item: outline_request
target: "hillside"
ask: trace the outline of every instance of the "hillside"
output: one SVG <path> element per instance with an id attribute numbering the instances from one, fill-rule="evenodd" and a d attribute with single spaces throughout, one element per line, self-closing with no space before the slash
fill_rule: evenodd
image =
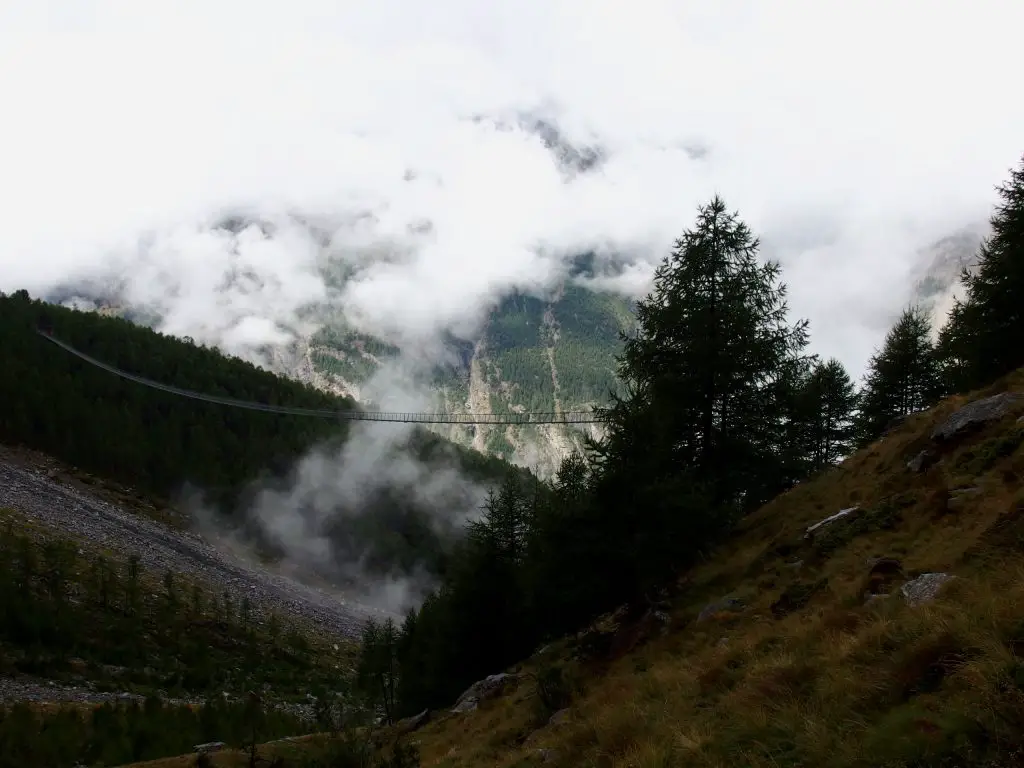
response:
<path id="1" fill-rule="evenodd" d="M 336 485 L 345 477 L 345 446 L 350 423 L 284 416 L 190 400 L 128 382 L 84 362 L 40 338 L 35 330 L 43 323 L 53 328 L 54 336 L 114 366 L 166 384 L 244 400 L 313 408 L 347 409 L 353 403 L 186 340 L 166 336 L 122 318 L 77 311 L 33 300 L 24 291 L 0 298 L 0 403 L 0 444 L 35 450 L 95 477 L 118 482 L 125 487 L 116 502 L 134 508 L 186 511 L 195 507 L 182 492 L 200 490 L 214 527 L 243 534 L 271 561 L 286 557 L 306 575 L 331 579 L 337 586 L 355 588 L 364 573 L 373 577 L 439 573 L 458 528 L 447 516 L 474 510 L 480 490 L 510 471 L 507 463 L 451 443 L 419 428 L 378 446 L 373 466 L 356 470 L 350 482 L 362 487 L 360 494 L 325 493 L 308 502 L 297 464 L 316 450 L 334 464 Z M 298 556 L 271 524 L 289 510 L 297 523 L 308 525 L 307 537 L 324 537 L 331 551 L 317 560 Z M 422 494 L 410 466 L 422 475 L 453 473 L 461 481 L 431 495 Z M 271 523 L 253 518 L 252 511 L 264 490 L 285 495 L 272 498 Z M 306 508 L 316 509 L 317 519 L 306 523 Z M 187 527 L 197 521 L 178 515 L 177 523 Z"/>
<path id="2" fill-rule="evenodd" d="M 983 391 L 949 399 L 909 418 L 901 426 L 825 474 L 793 488 L 742 521 L 730 538 L 701 565 L 684 574 L 670 596 L 639 619 L 612 615 L 575 637 L 549 645 L 511 670 L 503 691 L 471 711 L 443 712 L 407 738 L 420 746 L 424 766 L 736 766 L 1006 766 L 1018 764 L 1024 744 L 1024 591 L 1020 562 L 1024 509 L 1024 376 L 1024 369 Z M 943 438 L 934 437 L 961 407 L 1001 393 L 1015 393 L 987 403 L 998 417 Z M 939 573 L 954 577 L 928 600 L 943 578 L 920 576 Z M 810 528 L 844 510 L 854 510 L 807 534 Z"/>
<path id="3" fill-rule="evenodd" d="M 596 276 L 593 254 L 575 258 L 567 280 L 546 298 L 515 292 L 504 297 L 492 310 L 478 336 L 467 340 L 448 335 L 445 345 L 448 361 L 424 373 L 416 385 L 433 396 L 433 409 L 448 413 L 506 413 L 510 411 L 555 411 L 584 410 L 609 403 L 609 392 L 618 390 L 614 359 L 621 346 L 619 333 L 635 327 L 630 300 L 615 294 L 592 290 L 574 281 Z M 367 398 L 367 384 L 374 375 L 404 352 L 398 345 L 351 328 L 342 313 L 315 306 L 309 310 L 322 325 L 312 336 L 302 336 L 290 347 L 268 349 L 266 356 L 271 370 L 337 396 L 364 402 Z M 595 435 L 591 426 L 530 426 L 488 427 L 432 425 L 430 429 L 455 443 L 524 465 L 548 477 L 565 455 L 582 444 L 583 429 Z M 125 316 L 142 325 L 159 325 L 160 316 L 126 304 L 117 294 L 85 284 L 57 288 L 46 297 L 51 302 L 84 308 L 98 308 L 104 315 Z M 333 291 L 342 291 L 349 273 L 340 265 L 325 267 L 322 277 Z M 259 222 L 231 221 L 221 225 L 235 233 Z"/>
<path id="4" fill-rule="evenodd" d="M 415 384 L 424 391 L 432 393 L 436 410 L 449 413 L 578 410 L 607 404 L 609 391 L 620 392 L 615 372 L 615 356 L 621 349 L 620 332 L 635 328 L 632 302 L 619 295 L 591 289 L 576 280 L 595 277 L 594 254 L 582 254 L 573 260 L 567 280 L 545 298 L 519 293 L 507 294 L 490 312 L 478 336 L 467 340 L 449 336 L 445 345 L 449 362 L 437 365 Z M 287 348 L 268 348 L 266 355 L 271 370 L 332 394 L 363 402 L 372 376 L 404 352 L 388 341 L 350 327 L 342 313 L 323 307 L 310 307 L 310 313 L 322 327 Z M 561 459 L 580 446 L 583 432 L 596 436 L 595 427 L 431 425 L 429 429 L 458 444 L 531 467 L 542 476 L 551 476 Z M 949 309 L 959 270 L 971 262 L 985 228 L 980 225 L 952 233 L 915 253 L 910 299 L 927 308 L 937 328 Z M 59 287 L 46 297 L 51 301 L 128 317 L 143 325 L 158 325 L 162 317 L 151 309 L 131 306 L 109 288 L 82 282 Z M 330 261 L 320 275 L 333 292 L 341 293 L 352 270 Z M 240 218 L 224 221 L 218 230 L 236 237 L 249 228 L 266 229 L 266 223 Z"/>
<path id="5" fill-rule="evenodd" d="M 0 766 L 58 768 L 75 765 L 113 765 L 177 754 L 204 742 L 221 741 L 240 746 L 255 733 L 262 739 L 301 735 L 317 729 L 315 697 L 345 688 L 353 656 L 352 634 L 366 613 L 323 598 L 314 591 L 226 557 L 205 543 L 170 530 L 68 486 L 64 468 L 6 452 L 0 462 Z M 258 707 L 254 707 L 251 692 L 259 692 Z"/>

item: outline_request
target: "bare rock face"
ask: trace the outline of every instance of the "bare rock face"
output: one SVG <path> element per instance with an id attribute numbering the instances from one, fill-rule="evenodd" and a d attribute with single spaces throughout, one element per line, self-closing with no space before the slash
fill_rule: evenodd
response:
<path id="1" fill-rule="evenodd" d="M 908 604 L 912 606 L 918 606 L 934 599 L 943 585 L 956 577 L 946 573 L 926 573 L 903 585 L 901 591 Z"/>
<path id="2" fill-rule="evenodd" d="M 956 411 L 933 431 L 931 436 L 933 440 L 941 441 L 948 440 L 966 431 L 1003 417 L 1007 414 L 1012 407 L 1024 397 L 1017 393 L 1006 392 L 969 403 Z"/>

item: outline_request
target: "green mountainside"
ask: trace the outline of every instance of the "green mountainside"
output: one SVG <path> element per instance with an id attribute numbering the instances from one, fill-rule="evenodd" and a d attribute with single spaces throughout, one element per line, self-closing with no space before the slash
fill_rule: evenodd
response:
<path id="1" fill-rule="evenodd" d="M 450 339 L 449 347 L 456 362 L 437 366 L 429 383 L 438 410 L 449 413 L 477 413 L 558 412 L 584 410 L 609 403 L 609 393 L 618 391 L 614 357 L 621 348 L 620 333 L 632 329 L 634 320 L 628 299 L 613 294 L 596 292 L 568 282 L 549 300 L 517 292 L 505 297 L 492 312 L 476 342 Z M 319 387 L 360 398 L 362 388 L 382 366 L 402 353 L 398 347 L 358 332 L 338 321 L 321 329 L 309 341 L 310 382 Z M 528 463 L 542 474 L 549 474 L 563 457 L 582 443 L 583 429 L 564 426 L 507 426 L 438 425 L 435 429 L 449 439 L 510 461 Z"/>
<path id="2" fill-rule="evenodd" d="M 0 444 L 38 450 L 87 472 L 131 486 L 138 497 L 172 502 L 185 486 L 201 489 L 229 526 L 243 525 L 254 489 L 286 485 L 298 461 L 317 446 L 338 447 L 346 440 L 350 427 L 346 422 L 289 416 L 235 408 L 175 396 L 122 379 L 81 360 L 40 338 L 35 329 L 48 325 L 56 338 L 117 368 L 173 386 L 242 400 L 318 409 L 351 409 L 353 402 L 208 348 L 150 330 L 120 317 L 77 311 L 32 299 L 25 291 L 0 298 Z M 439 573 L 451 538 L 436 516 L 435 503 L 418 497 L 415 487 L 366 488 L 356 503 L 334 500 L 328 535 L 338 562 L 361 562 L 373 574 L 409 574 L 422 567 L 429 573 Z M 469 481 L 487 485 L 504 478 L 510 467 L 506 462 L 454 444 L 421 428 L 380 458 L 382 466 L 400 453 L 434 472 L 452 468 Z M 462 509 L 468 503 L 461 489 L 453 489 L 444 502 L 453 508 Z M 272 542 L 260 541 L 269 556 L 278 554 Z"/>

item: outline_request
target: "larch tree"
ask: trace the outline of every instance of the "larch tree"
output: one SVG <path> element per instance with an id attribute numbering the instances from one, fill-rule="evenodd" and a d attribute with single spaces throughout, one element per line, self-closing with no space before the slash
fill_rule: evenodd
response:
<path id="1" fill-rule="evenodd" d="M 982 243 L 974 270 L 964 269 L 960 276 L 966 294 L 955 302 L 946 324 L 940 332 L 939 349 L 950 389 L 963 391 L 982 386 L 1024 365 L 1024 159 L 1011 174 L 1009 181 L 997 188 L 1000 200 L 990 221 L 991 235 Z"/>
<path id="2" fill-rule="evenodd" d="M 802 391 L 802 403 L 806 419 L 806 444 L 808 467 L 811 472 L 817 472 L 834 465 L 852 451 L 855 437 L 854 420 L 859 398 L 854 383 L 842 363 L 834 357 L 824 362 L 816 362 L 809 375 Z"/>
<path id="3" fill-rule="evenodd" d="M 935 403 L 944 394 L 938 358 L 933 344 L 931 323 L 925 311 L 917 306 L 906 308 L 887 334 L 882 348 L 870 360 L 862 392 L 857 424 L 858 445 L 866 445 L 881 436 L 892 421 L 928 407 Z"/>
<path id="4" fill-rule="evenodd" d="M 649 588 L 698 551 L 738 514 L 759 504 L 779 490 L 780 443 L 784 440 L 784 402 L 807 341 L 807 322 L 788 323 L 785 286 L 779 282 L 779 264 L 758 262 L 758 240 L 718 196 L 700 208 L 694 228 L 683 233 L 655 274 L 653 291 L 637 305 L 638 331 L 626 339 L 618 370 L 627 392 L 605 411 L 606 439 L 596 446 L 595 496 L 610 530 L 603 537 L 617 545 L 624 579 Z"/>

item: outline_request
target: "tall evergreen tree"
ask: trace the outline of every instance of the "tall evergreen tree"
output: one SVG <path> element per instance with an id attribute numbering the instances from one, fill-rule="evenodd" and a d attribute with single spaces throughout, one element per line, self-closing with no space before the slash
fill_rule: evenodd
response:
<path id="1" fill-rule="evenodd" d="M 833 358 L 824 362 L 816 361 L 800 393 L 800 406 L 804 419 L 808 470 L 813 473 L 834 465 L 843 457 L 851 452 L 854 442 L 854 420 L 858 399 L 854 384 L 840 360 Z"/>
<path id="2" fill-rule="evenodd" d="M 1009 181 L 997 188 L 1001 201 L 990 221 L 992 233 L 981 245 L 975 271 L 964 269 L 960 277 L 966 296 L 956 302 L 940 335 L 939 348 L 951 388 L 962 391 L 984 385 L 1024 364 L 1024 159 L 1011 174 Z"/>
<path id="3" fill-rule="evenodd" d="M 757 506 L 779 490 L 780 446 L 784 438 L 783 406 L 807 340 L 806 321 L 790 325 L 787 319 L 786 288 L 779 283 L 779 265 L 757 262 L 758 242 L 744 223 L 717 197 L 699 211 L 695 228 L 685 232 L 656 273 L 652 293 L 637 305 L 638 332 L 626 340 L 619 372 L 627 391 L 606 411 L 607 439 L 594 447 L 597 461 L 596 501 L 604 508 L 602 538 L 620 550 L 619 565 L 638 587 L 658 582 L 707 543 L 709 537 L 742 511 Z"/>
<path id="4" fill-rule="evenodd" d="M 645 409 L 658 414 L 666 428 L 660 431 L 663 465 L 691 467 L 709 480 L 714 501 L 730 505 L 741 501 L 758 486 L 757 476 L 777 446 L 779 426 L 778 407 L 791 370 L 807 342 L 806 322 L 787 323 L 786 287 L 780 284 L 778 263 L 757 263 L 758 242 L 744 223 L 716 196 L 709 205 L 700 208 L 695 229 L 683 233 L 669 258 L 657 269 L 653 293 L 638 304 L 638 335 L 627 340 L 620 368 L 621 378 L 639 388 Z"/>
<path id="5" fill-rule="evenodd" d="M 927 314 L 919 307 L 910 307 L 905 310 L 886 336 L 882 349 L 870 359 L 861 398 L 860 409 L 857 421 L 858 445 L 866 445 L 881 436 L 893 419 L 904 416 L 933 404 L 943 395 L 939 364 L 931 336 L 931 325 Z"/>

